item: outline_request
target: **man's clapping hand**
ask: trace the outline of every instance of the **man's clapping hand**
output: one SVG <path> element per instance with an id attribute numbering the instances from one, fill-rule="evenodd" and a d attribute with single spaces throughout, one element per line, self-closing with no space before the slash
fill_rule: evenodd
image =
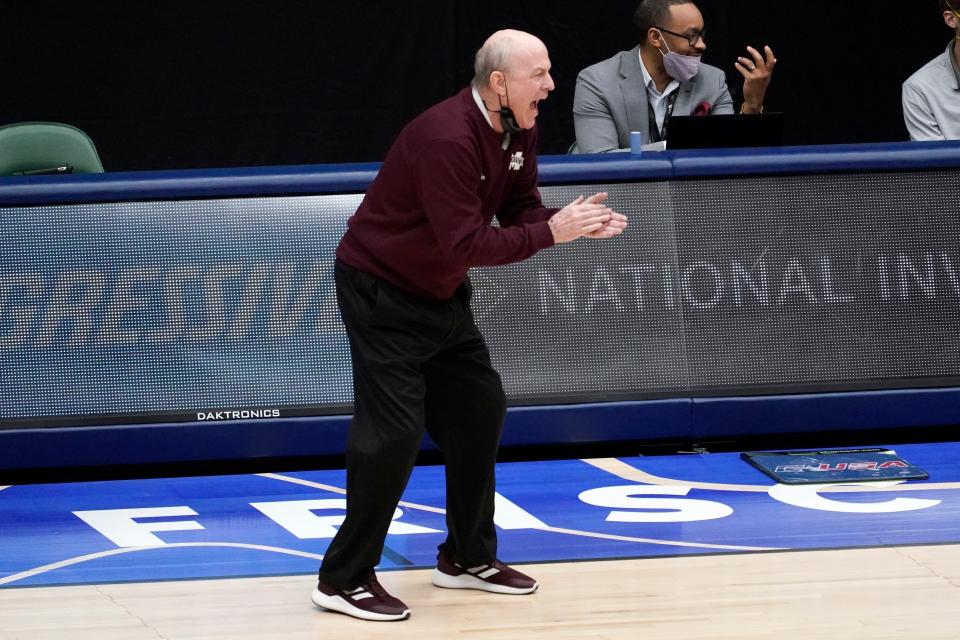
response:
<path id="1" fill-rule="evenodd" d="M 582 237 L 587 237 L 595 239 L 605 239 L 614 237 L 621 234 L 627 227 L 627 218 L 602 204 L 608 197 L 608 193 L 598 193 L 588 198 L 582 195 L 552 217 L 549 221 L 556 245 L 571 242 Z"/>

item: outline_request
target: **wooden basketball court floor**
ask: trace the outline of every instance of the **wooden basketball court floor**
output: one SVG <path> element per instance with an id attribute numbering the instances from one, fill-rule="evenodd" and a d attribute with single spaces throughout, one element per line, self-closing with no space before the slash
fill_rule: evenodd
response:
<path id="1" fill-rule="evenodd" d="M 16 486 L 0 489 L 0 640 L 59 638 L 123 639 L 332 638 L 665 638 L 960 638 L 960 471 L 955 463 L 960 443 L 892 446 L 899 455 L 929 472 L 929 480 L 882 484 L 790 488 L 776 484 L 733 454 L 505 464 L 498 467 L 498 520 L 503 560 L 520 564 L 542 584 L 531 597 L 441 590 L 430 584 L 428 568 L 443 533 L 442 471 L 433 467 L 417 468 L 398 511 L 379 574 L 384 585 L 413 609 L 411 620 L 397 623 L 366 623 L 315 608 L 308 600 L 316 567 L 342 513 L 343 473 L 336 471 Z"/>

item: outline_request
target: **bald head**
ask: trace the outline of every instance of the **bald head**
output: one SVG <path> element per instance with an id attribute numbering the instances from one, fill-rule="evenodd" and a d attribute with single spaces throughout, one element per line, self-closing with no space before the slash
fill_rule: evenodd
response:
<path id="1" fill-rule="evenodd" d="M 516 30 L 507 29 L 496 32 L 489 37 L 476 55 L 475 62 L 475 75 L 471 85 L 478 89 L 486 87 L 490 84 L 491 74 L 496 71 L 506 72 L 511 71 L 516 56 L 534 53 L 541 53 L 546 54 L 546 47 L 540 39 L 528 33 Z"/>

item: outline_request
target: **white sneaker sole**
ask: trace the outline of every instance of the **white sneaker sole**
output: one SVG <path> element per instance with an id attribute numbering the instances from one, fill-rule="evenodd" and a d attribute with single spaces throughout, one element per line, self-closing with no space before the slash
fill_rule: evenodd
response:
<path id="1" fill-rule="evenodd" d="M 364 610 L 354 606 L 339 596 L 329 596 L 315 588 L 311 595 L 311 599 L 314 604 L 325 609 L 336 611 L 357 618 L 369 621 L 395 621 L 404 620 L 410 617 L 410 610 L 408 609 L 400 614 L 381 614 Z"/>
<path id="2" fill-rule="evenodd" d="M 438 587 L 450 589 L 471 589 L 509 595 L 523 595 L 535 592 L 539 586 L 536 582 L 531 588 L 517 588 L 493 584 L 466 573 L 456 576 L 452 576 L 442 572 L 438 569 L 434 569 L 432 576 L 432 583 Z"/>

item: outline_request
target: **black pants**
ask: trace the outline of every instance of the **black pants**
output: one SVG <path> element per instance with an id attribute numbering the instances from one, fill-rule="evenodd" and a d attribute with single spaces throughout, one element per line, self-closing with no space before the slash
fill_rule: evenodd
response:
<path id="1" fill-rule="evenodd" d="M 447 556 L 469 567 L 490 562 L 497 557 L 497 540 L 493 521 L 495 483 L 494 466 L 507 404 L 499 375 L 492 367 L 486 344 L 475 323 L 469 306 L 471 290 L 466 282 L 448 302 L 421 298 L 338 262 L 335 271 L 338 305 L 349 336 L 352 357 L 355 405 L 347 443 L 347 516 L 321 562 L 320 579 L 336 588 L 353 589 L 368 579 L 379 562 L 392 516 L 412 471 L 425 429 L 441 449 L 446 467 L 448 537 L 441 546 Z"/>

